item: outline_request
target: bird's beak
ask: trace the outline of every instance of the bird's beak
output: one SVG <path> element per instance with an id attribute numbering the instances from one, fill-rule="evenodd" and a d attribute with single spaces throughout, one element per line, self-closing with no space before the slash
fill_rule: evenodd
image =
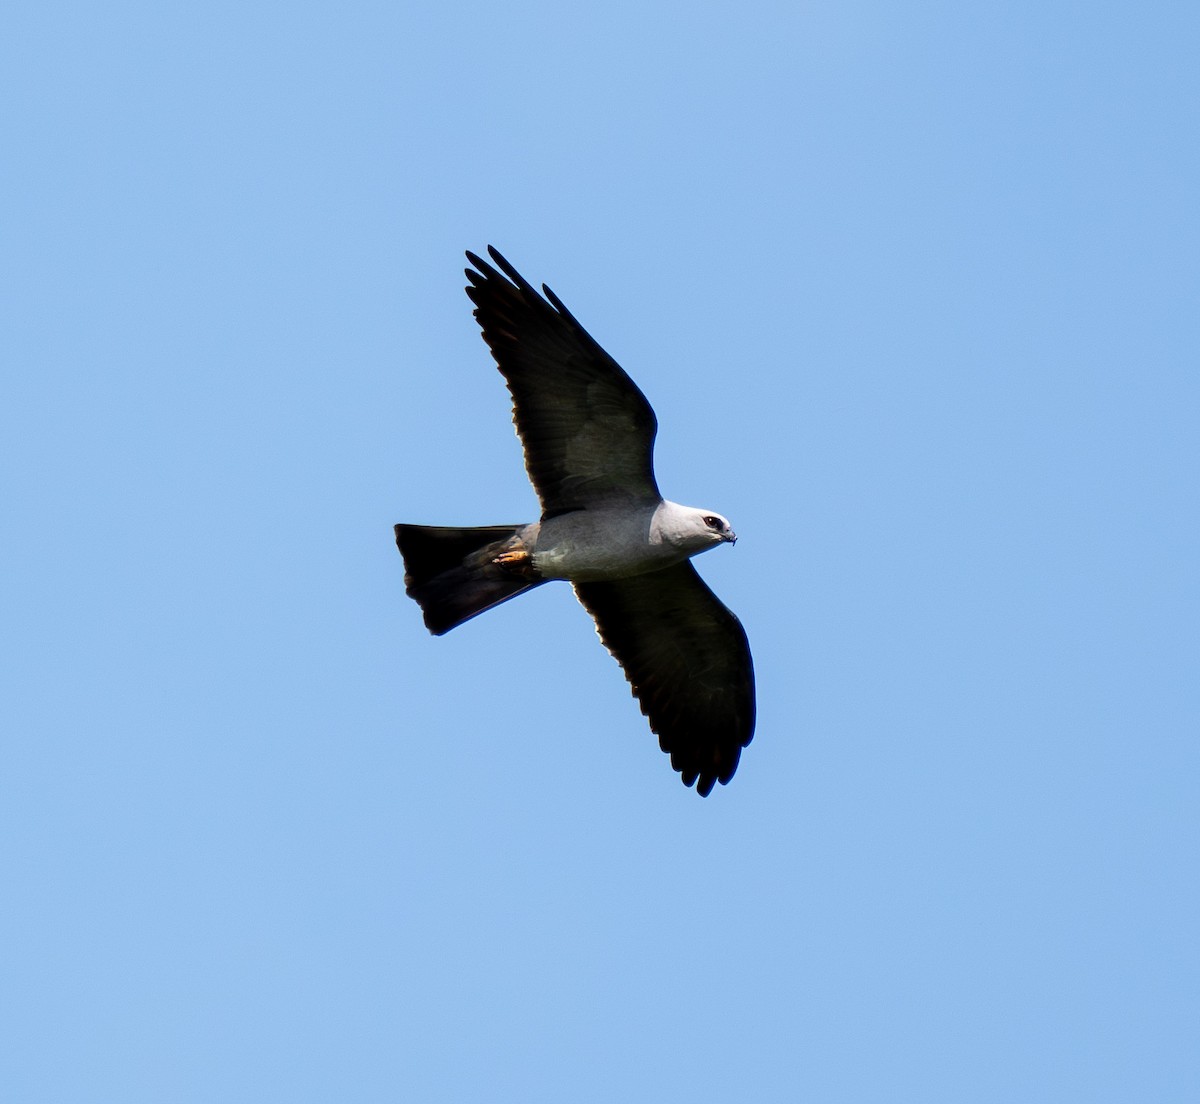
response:
<path id="1" fill-rule="evenodd" d="M 727 541 L 732 544 L 736 544 L 737 538 L 736 533 L 730 530 L 726 537 Z"/>

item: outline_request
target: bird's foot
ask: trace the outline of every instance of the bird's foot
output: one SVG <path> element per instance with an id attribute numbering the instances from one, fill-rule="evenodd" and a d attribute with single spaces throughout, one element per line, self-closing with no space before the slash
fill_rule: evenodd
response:
<path id="1" fill-rule="evenodd" d="M 494 557 L 491 562 L 506 572 L 524 575 L 533 571 L 532 558 L 528 550 L 522 548 L 503 552 Z"/>

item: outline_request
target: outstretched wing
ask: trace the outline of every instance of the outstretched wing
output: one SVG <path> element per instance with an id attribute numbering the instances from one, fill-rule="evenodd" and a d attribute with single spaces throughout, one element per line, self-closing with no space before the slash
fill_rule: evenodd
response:
<path id="1" fill-rule="evenodd" d="M 623 668 L 642 709 L 686 786 L 695 784 L 700 795 L 707 796 L 716 781 L 727 784 L 735 773 L 741 751 L 752 739 L 755 720 L 754 675 L 747 637 L 737 617 L 720 602 L 688 561 L 663 570 L 613 581 L 574 583 L 576 595 L 595 620 L 601 640 Z"/>
<path id="2" fill-rule="evenodd" d="M 468 251 L 467 258 L 478 271 L 465 270 L 470 283 L 466 290 L 476 307 L 474 313 L 515 402 L 513 418 L 524 449 L 527 472 L 540 498 L 544 517 L 613 501 L 658 502 L 660 497 L 653 472 L 653 446 L 657 425 L 652 408 L 634 382 L 583 328 L 548 287 L 544 298 L 491 246 L 488 253 L 505 275 Z"/>

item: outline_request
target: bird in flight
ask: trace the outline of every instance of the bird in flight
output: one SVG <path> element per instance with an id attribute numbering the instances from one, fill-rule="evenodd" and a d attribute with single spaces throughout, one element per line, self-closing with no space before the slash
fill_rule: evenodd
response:
<path id="1" fill-rule="evenodd" d="M 396 524 L 395 537 L 404 561 L 406 591 L 421 607 L 427 628 L 436 636 L 546 581 L 567 580 L 593 619 L 602 642 L 622 667 L 643 712 L 684 784 L 706 797 L 716 782 L 729 783 L 755 725 L 754 675 L 747 637 L 737 617 L 716 597 L 689 562 L 692 556 L 737 539 L 727 519 L 713 511 L 686 507 L 661 498 L 652 467 L 657 422 L 653 410 L 635 383 L 584 329 L 548 286 L 541 296 L 496 249 L 488 247 L 495 267 L 468 251 L 467 290 L 485 340 L 513 397 L 513 420 L 524 451 L 526 468 L 543 510 L 534 523 L 465 528 Z"/>

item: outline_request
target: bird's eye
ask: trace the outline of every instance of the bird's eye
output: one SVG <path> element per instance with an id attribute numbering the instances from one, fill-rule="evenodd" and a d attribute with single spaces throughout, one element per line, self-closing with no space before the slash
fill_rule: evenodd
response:
<path id="1" fill-rule="evenodd" d="M 723 528 L 723 524 L 720 518 L 713 516 L 705 516 L 703 519 L 704 523 L 710 528 L 719 531 Z"/>

